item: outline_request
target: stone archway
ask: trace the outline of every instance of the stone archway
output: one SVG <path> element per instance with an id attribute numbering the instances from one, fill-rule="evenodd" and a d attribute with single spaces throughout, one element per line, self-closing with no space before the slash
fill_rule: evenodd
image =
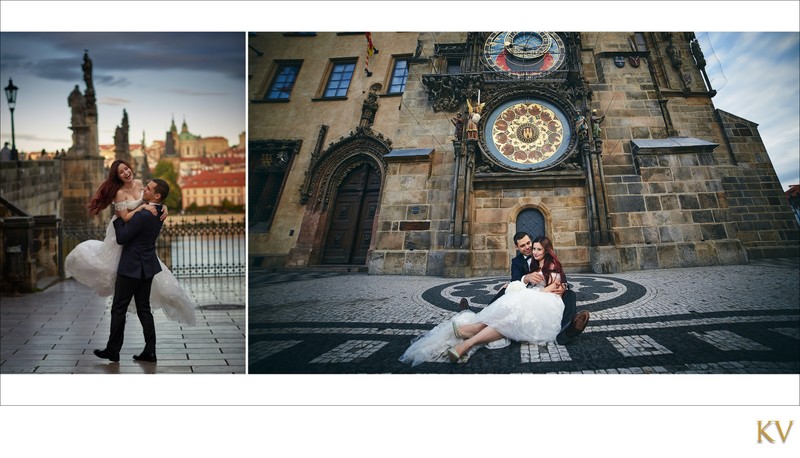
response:
<path id="1" fill-rule="evenodd" d="M 381 187 L 385 179 L 387 165 L 383 157 L 390 152 L 391 141 L 368 128 L 358 127 L 350 135 L 330 144 L 328 148 L 312 154 L 312 160 L 306 175 L 306 180 L 300 190 L 300 202 L 307 205 L 296 247 L 291 250 L 286 266 L 297 267 L 329 264 L 366 264 L 368 251 L 373 245 L 374 228 L 380 206 Z"/>
<path id="2" fill-rule="evenodd" d="M 361 265 L 366 264 L 367 256 L 372 240 L 374 222 L 378 208 L 382 181 L 380 173 L 370 163 L 362 163 L 348 173 L 337 190 L 335 199 L 330 209 L 329 224 L 325 239 L 321 264 L 350 264 Z"/>

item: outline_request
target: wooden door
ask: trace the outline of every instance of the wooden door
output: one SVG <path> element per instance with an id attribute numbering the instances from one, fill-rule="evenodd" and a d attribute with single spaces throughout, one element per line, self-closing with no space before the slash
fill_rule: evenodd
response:
<path id="1" fill-rule="evenodd" d="M 380 177 L 377 172 L 365 164 L 351 172 L 345 179 L 337 192 L 336 200 L 333 207 L 322 260 L 322 264 L 355 264 L 362 265 L 366 263 L 368 250 L 371 243 L 373 224 L 377 209 L 380 190 Z"/>

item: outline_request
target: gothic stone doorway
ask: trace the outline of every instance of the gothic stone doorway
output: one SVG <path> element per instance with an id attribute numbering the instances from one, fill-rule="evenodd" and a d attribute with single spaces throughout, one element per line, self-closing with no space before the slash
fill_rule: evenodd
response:
<path id="1" fill-rule="evenodd" d="M 330 223 L 323 252 L 322 264 L 351 264 L 362 265 L 366 264 L 368 251 L 372 239 L 373 223 L 377 210 L 381 185 L 380 174 L 367 164 L 363 164 L 347 175 L 338 189 L 335 203 L 332 211 Z"/>

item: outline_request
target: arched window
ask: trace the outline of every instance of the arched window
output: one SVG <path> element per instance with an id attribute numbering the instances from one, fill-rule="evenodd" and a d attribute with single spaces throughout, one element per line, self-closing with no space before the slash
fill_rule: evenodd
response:
<path id="1" fill-rule="evenodd" d="M 544 216 L 538 209 L 524 209 L 518 216 L 516 223 L 516 232 L 524 231 L 528 233 L 532 239 L 546 235 Z"/>

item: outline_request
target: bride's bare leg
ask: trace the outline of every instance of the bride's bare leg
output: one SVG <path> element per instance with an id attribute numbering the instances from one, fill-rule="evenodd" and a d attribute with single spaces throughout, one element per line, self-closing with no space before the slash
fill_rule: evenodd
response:
<path id="1" fill-rule="evenodd" d="M 458 328 L 459 332 L 467 339 L 477 334 L 488 325 L 481 323 L 470 324 L 460 325 Z"/>
<path id="2" fill-rule="evenodd" d="M 505 337 L 497 331 L 495 329 L 484 324 L 482 330 L 463 342 L 462 342 L 455 346 L 455 351 L 460 355 L 465 355 L 473 346 L 498 340 Z"/>

